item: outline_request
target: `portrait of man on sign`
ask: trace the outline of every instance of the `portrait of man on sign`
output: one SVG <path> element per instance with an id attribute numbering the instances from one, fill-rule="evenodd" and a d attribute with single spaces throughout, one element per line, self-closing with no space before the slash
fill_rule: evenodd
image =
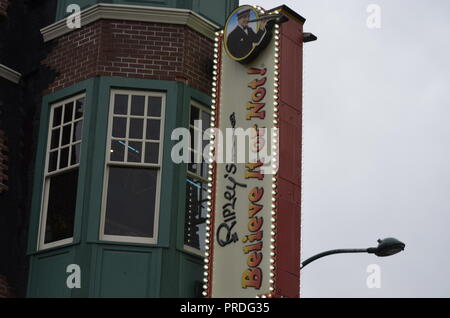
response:
<path id="1" fill-rule="evenodd" d="M 259 20 L 255 10 L 249 7 L 245 7 L 238 10 L 231 15 L 227 24 L 226 41 L 227 50 L 229 55 L 236 60 L 244 59 L 251 54 L 255 47 L 259 45 L 266 35 L 267 31 L 266 28 L 268 20 Z"/>

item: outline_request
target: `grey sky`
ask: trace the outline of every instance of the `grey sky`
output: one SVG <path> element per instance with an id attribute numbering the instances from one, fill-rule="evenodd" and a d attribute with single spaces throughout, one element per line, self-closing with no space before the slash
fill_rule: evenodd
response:
<path id="1" fill-rule="evenodd" d="M 404 253 L 383 259 L 370 255 L 336 255 L 316 261 L 302 271 L 302 297 L 450 297 L 450 276 L 447 271 L 450 267 L 450 80 L 450 0 L 302 0 L 256 0 L 247 0 L 240 4 L 257 4 L 267 9 L 285 4 L 306 18 L 305 30 L 316 34 L 320 40 L 305 45 L 304 94 L 304 164 L 302 232 L 302 259 L 328 249 L 376 246 L 376 239 L 393 236 L 405 242 L 407 246 Z M 381 6 L 382 29 L 368 29 L 366 8 L 371 3 Z M 381 289 L 368 289 L 366 268 L 371 264 L 381 265 Z"/>

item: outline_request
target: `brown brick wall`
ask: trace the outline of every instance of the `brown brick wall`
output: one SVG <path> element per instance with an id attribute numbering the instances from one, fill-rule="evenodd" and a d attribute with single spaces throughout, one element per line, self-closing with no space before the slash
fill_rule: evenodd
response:
<path id="1" fill-rule="evenodd" d="M 9 285 L 6 277 L 2 275 L 0 275 L 0 298 L 14 298 L 15 296 L 14 292 L 13 291 Z"/>
<path id="2" fill-rule="evenodd" d="M 179 81 L 187 84 L 207 94 L 211 93 L 211 65 L 213 50 L 213 41 L 185 26 L 165 24 L 111 20 L 101 20 L 54 40 L 56 44 L 43 63 L 60 73 L 45 93 L 50 93 L 86 79 L 97 76 L 116 76 L 121 77 Z"/>
<path id="3" fill-rule="evenodd" d="M 0 0 L 0 16 L 6 16 L 7 14 L 7 9 L 9 2 L 9 0 Z"/>
<path id="4" fill-rule="evenodd" d="M 6 12 L 8 9 L 9 0 L 0 0 L 0 17 L 2 16 L 6 16 Z"/>
<path id="5" fill-rule="evenodd" d="M 8 168 L 7 164 L 8 160 L 8 150 L 6 141 L 6 137 L 3 131 L 1 129 L 0 131 L 0 193 L 1 193 L 8 190 Z"/>

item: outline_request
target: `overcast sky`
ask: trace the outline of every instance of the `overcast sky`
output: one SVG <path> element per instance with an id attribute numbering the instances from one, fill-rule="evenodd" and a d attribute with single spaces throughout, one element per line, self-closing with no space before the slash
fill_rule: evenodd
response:
<path id="1" fill-rule="evenodd" d="M 302 243 L 302 260 L 327 249 L 377 246 L 376 239 L 393 236 L 407 243 L 406 252 L 384 259 L 365 254 L 328 256 L 311 264 L 302 270 L 301 291 L 303 297 L 450 297 L 450 159 L 450 0 L 286 0 L 282 1 L 266 0 L 241 0 L 241 4 L 257 4 L 268 9 L 284 4 L 306 18 L 305 30 L 318 36 L 319 41 L 305 44 L 304 59 L 304 117 Z M 377 264 L 381 269 L 381 289 L 368 289 L 366 282 L 368 277 L 367 266 Z M 381 29 L 369 29 L 366 22 L 369 15 L 366 10 L 371 3 L 381 7 Z"/>

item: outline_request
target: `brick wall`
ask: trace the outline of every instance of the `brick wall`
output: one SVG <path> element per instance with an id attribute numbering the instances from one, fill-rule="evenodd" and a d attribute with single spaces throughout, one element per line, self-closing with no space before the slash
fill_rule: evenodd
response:
<path id="1" fill-rule="evenodd" d="M 211 93 L 211 80 L 213 45 L 213 41 L 185 26 L 165 24 L 111 20 L 101 20 L 54 40 L 55 45 L 43 63 L 59 73 L 57 77 L 45 93 L 50 93 L 86 79 L 97 76 L 111 76 L 178 81 L 183 82 L 207 94 Z"/>
<path id="2" fill-rule="evenodd" d="M 9 2 L 9 0 L 0 0 L 0 16 L 6 16 L 7 14 L 7 9 Z"/>
<path id="3" fill-rule="evenodd" d="M 0 193 L 1 193 L 8 190 L 7 182 L 8 180 L 8 174 L 7 176 L 8 169 L 7 164 L 8 158 L 7 154 L 8 150 L 6 142 L 6 137 L 3 131 L 1 129 L 0 132 Z"/>
<path id="4" fill-rule="evenodd" d="M 15 296 L 14 292 L 13 291 L 9 285 L 6 277 L 2 275 L 0 275 L 0 298 L 14 298 Z"/>

